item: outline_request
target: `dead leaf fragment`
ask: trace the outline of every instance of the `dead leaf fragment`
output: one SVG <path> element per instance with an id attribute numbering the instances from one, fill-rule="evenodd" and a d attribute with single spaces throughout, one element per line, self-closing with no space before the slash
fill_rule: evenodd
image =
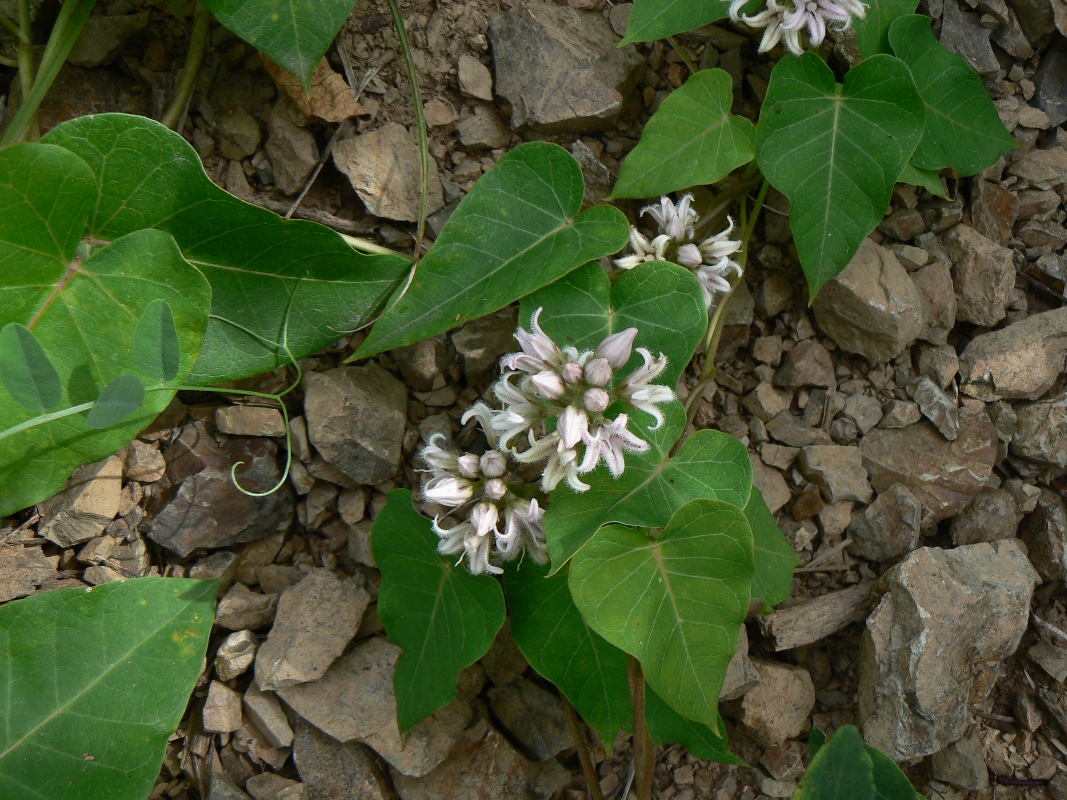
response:
<path id="1" fill-rule="evenodd" d="M 263 55 L 264 67 L 282 91 L 289 95 L 304 114 L 317 117 L 328 122 L 339 122 L 357 116 L 370 116 L 369 112 L 355 99 L 353 92 L 342 75 L 332 70 L 325 58 L 321 61 L 312 77 L 310 94 L 305 91 L 303 86 L 295 76 Z"/>

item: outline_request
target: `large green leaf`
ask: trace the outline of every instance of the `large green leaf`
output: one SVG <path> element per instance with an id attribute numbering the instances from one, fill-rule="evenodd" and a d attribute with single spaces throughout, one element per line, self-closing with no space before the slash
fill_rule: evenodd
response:
<path id="1" fill-rule="evenodd" d="M 77 466 L 104 458 L 122 447 L 170 403 L 174 387 L 190 372 L 204 337 L 211 291 L 203 275 L 185 261 L 170 235 L 156 230 L 139 230 L 104 244 L 81 244 L 96 196 L 96 184 L 86 164 L 66 150 L 49 145 L 23 144 L 0 150 L 0 328 L 15 322 L 31 330 L 58 372 L 62 393 L 54 413 L 95 401 L 103 388 L 120 375 L 139 372 L 133 351 L 134 329 L 148 306 L 157 299 L 168 302 L 179 331 L 181 362 L 174 383 L 162 384 L 145 375 L 145 382 L 151 389 L 141 410 L 114 427 L 98 432 L 90 429 L 85 413 L 66 416 L 4 436 L 3 432 L 40 417 L 39 413 L 8 400 L 0 393 L 0 517 L 54 495 Z"/>
<path id="2" fill-rule="evenodd" d="M 791 200 L 790 219 L 801 263 L 813 296 L 824 284 L 847 266 L 862 241 L 884 217 L 895 181 L 905 168 L 923 132 L 924 108 L 906 64 L 889 55 L 875 55 L 848 71 L 843 86 L 835 83 L 834 73 L 816 54 L 808 53 L 800 57 L 786 56 L 773 69 L 757 132 L 756 157 L 764 176 Z"/>
<path id="3" fill-rule="evenodd" d="M 205 0 L 204 5 L 211 10 L 222 24 L 298 77 L 308 91 L 313 73 L 355 5 L 357 0 Z"/>
<path id="4" fill-rule="evenodd" d="M 718 0 L 634 0 L 625 37 L 619 45 L 623 45 L 633 42 L 652 41 L 695 29 L 728 16 L 729 4 Z"/>
<path id="5" fill-rule="evenodd" d="M 719 181 L 734 169 L 752 160 L 754 153 L 755 128 L 749 120 L 729 114 L 733 99 L 731 76 L 721 69 L 699 71 L 667 97 L 645 126 L 639 143 L 623 162 L 613 193 L 616 198 L 646 198 Z"/>
<path id="6" fill-rule="evenodd" d="M 0 720 L 0 795 L 6 800 L 96 800 L 143 800 L 154 786 L 168 740 L 180 721 L 203 664 L 214 614 L 217 583 L 182 579 L 145 578 L 106 584 L 92 589 L 71 588 L 42 593 L 0 607 L 0 687 Z"/>
<path id="7" fill-rule="evenodd" d="M 720 763 L 747 766 L 746 762 L 736 756 L 730 751 L 725 735 L 719 735 L 709 726 L 687 719 L 679 714 L 646 684 L 645 700 L 646 704 L 646 719 L 653 742 L 659 744 L 679 743 L 690 753 L 700 758 L 711 760 Z M 721 724 L 716 724 L 715 728 L 722 730 Z"/>
<path id="8" fill-rule="evenodd" d="M 580 213 L 585 185 L 579 165 L 564 148 L 544 142 L 524 143 L 510 152 L 479 180 L 457 207 L 427 256 L 420 263 L 409 289 L 375 326 L 356 356 L 361 358 L 401 345 L 413 343 L 497 310 L 554 281 L 585 263 L 616 252 L 626 244 L 630 228 L 620 210 L 610 206 L 596 206 Z"/>
<path id="9" fill-rule="evenodd" d="M 889 757 L 875 748 L 864 743 L 857 728 L 851 725 L 843 725 L 827 744 L 821 731 L 813 730 L 813 756 L 809 767 L 794 796 L 797 800 L 909 800 L 922 797 L 913 787 L 907 777 Z"/>
<path id="10" fill-rule="evenodd" d="M 681 434 L 685 424 L 685 413 L 679 402 L 661 407 L 665 417 L 664 425 L 654 432 L 637 428 L 652 446 L 646 454 L 627 454 L 625 472 L 614 480 L 606 468 L 600 467 L 585 478 L 591 489 L 578 494 L 563 485 L 555 490 L 545 516 L 547 544 L 554 571 L 558 571 L 593 538 L 599 528 L 608 523 L 655 527 L 664 527 L 677 510 L 691 500 L 709 498 L 726 502 L 741 510 L 748 503 L 752 486 L 751 464 L 744 444 L 730 434 L 709 430 L 699 431 L 690 436 L 672 459 L 667 455 Z"/>
<path id="11" fill-rule="evenodd" d="M 472 576 L 463 565 L 437 552 L 438 537 L 433 533 L 430 521 L 413 510 L 411 493 L 403 488 L 390 491 L 387 505 L 374 522 L 372 534 L 373 553 L 382 575 L 377 609 L 390 639 L 404 649 L 394 671 L 398 722 L 401 733 L 455 698 L 459 672 L 485 655 L 504 621 L 505 607 L 500 584 L 489 575 Z"/>
<path id="12" fill-rule="evenodd" d="M 635 348 L 647 348 L 655 357 L 662 353 L 668 357 L 668 367 L 654 382 L 674 388 L 706 331 L 707 312 L 698 281 L 689 270 L 674 264 L 660 261 L 645 263 L 624 273 L 613 285 L 598 262 L 586 264 L 558 281 L 525 298 L 520 307 L 520 322 L 529 329 L 529 321 L 537 308 L 545 308 L 539 322 L 547 334 L 560 344 L 574 346 L 580 351 L 595 349 L 606 336 L 631 327 L 638 327 L 632 359 L 618 374 L 624 376 L 644 362 Z"/>
<path id="13" fill-rule="evenodd" d="M 853 18 L 853 26 L 856 32 L 857 46 L 863 57 L 870 57 L 879 53 L 892 55 L 888 34 L 891 23 L 900 16 L 912 14 L 918 4 L 918 0 L 868 0 L 866 14 L 863 19 Z"/>
<path id="14" fill-rule="evenodd" d="M 45 139 L 69 150 L 88 162 L 100 186 L 100 196 L 90 217 L 89 230 L 97 238 L 111 239 L 133 230 L 150 227 L 172 234 L 185 257 L 205 274 L 212 287 L 211 319 L 200 358 L 189 381 L 205 384 L 251 376 L 290 362 L 280 344 L 285 336 L 295 358 L 307 356 L 365 324 L 377 313 L 408 272 L 408 263 L 401 257 L 363 255 L 352 250 L 338 234 L 316 223 L 282 219 L 269 211 L 241 201 L 214 185 L 205 173 L 197 154 L 182 137 L 150 119 L 114 113 L 77 118 L 52 130 Z"/>
<path id="15" fill-rule="evenodd" d="M 752 533 L 740 508 L 718 500 L 695 500 L 679 508 L 658 538 L 652 539 L 640 528 L 612 524 L 601 529 L 571 561 L 569 580 L 575 603 L 593 630 L 640 661 L 649 686 L 679 714 L 715 729 L 720 725 L 717 705 L 726 669 L 737 648 L 739 631 L 747 613 L 753 569 Z"/>
<path id="16" fill-rule="evenodd" d="M 911 162 L 904 169 L 897 181 L 924 188 L 932 194 L 947 200 L 950 199 L 948 194 L 937 170 L 920 169 Z"/>
<path id="17" fill-rule="evenodd" d="M 794 569 L 799 563 L 799 558 L 777 524 L 759 489 L 754 486 L 744 511 L 752 531 L 755 557 L 755 572 L 752 582 L 752 596 L 762 600 L 764 613 L 769 613 L 772 607 L 790 596 Z"/>
<path id="18" fill-rule="evenodd" d="M 995 163 L 1004 152 L 1018 145 L 1004 126 L 981 79 L 963 58 L 951 52 L 937 41 L 930 27 L 930 18 L 919 15 L 907 15 L 895 19 L 889 29 L 889 40 L 896 54 L 910 68 L 926 110 L 926 128 L 912 160 L 917 167 L 934 170 L 952 166 L 963 176 L 972 175 Z"/>
<path id="19" fill-rule="evenodd" d="M 529 662 L 539 674 L 556 685 L 583 718 L 598 731 L 604 742 L 613 742 L 620 729 L 632 730 L 633 708 L 628 686 L 626 654 L 606 641 L 589 627 L 574 604 L 565 571 L 549 577 L 547 568 L 527 560 L 518 567 L 510 565 L 505 569 L 504 586 L 515 641 Z"/>

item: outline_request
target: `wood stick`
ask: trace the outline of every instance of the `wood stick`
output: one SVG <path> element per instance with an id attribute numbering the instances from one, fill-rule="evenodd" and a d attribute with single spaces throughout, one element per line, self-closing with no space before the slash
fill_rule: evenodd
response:
<path id="1" fill-rule="evenodd" d="M 764 635 L 772 639 L 777 652 L 816 642 L 838 631 L 850 623 L 864 621 L 873 604 L 873 582 L 863 582 L 847 588 L 827 594 L 776 612 L 760 619 L 760 627 Z"/>

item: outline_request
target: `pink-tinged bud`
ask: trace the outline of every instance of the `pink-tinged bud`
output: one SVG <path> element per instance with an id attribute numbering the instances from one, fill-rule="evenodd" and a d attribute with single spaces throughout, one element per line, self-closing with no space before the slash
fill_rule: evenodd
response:
<path id="1" fill-rule="evenodd" d="M 703 257 L 697 245 L 691 243 L 687 243 L 678 248 L 676 259 L 678 264 L 691 268 L 699 267 L 703 262 Z"/>
<path id="2" fill-rule="evenodd" d="M 624 367 L 631 357 L 633 344 L 638 332 L 637 327 L 632 327 L 606 337 L 597 348 L 595 356 L 605 358 L 613 369 Z"/>
<path id="3" fill-rule="evenodd" d="M 479 470 L 480 464 L 479 457 L 474 454 L 468 453 L 458 458 L 458 470 L 460 474 L 467 478 L 472 479 L 479 477 Z"/>
<path id="4" fill-rule="evenodd" d="M 499 512 L 495 505 L 486 502 L 482 502 L 475 505 L 471 513 L 470 521 L 479 537 L 483 537 L 491 532 L 495 532 L 499 517 Z"/>
<path id="5" fill-rule="evenodd" d="M 586 383 L 595 387 L 601 387 L 606 385 L 610 382 L 613 375 L 613 370 L 609 361 L 603 357 L 591 359 L 584 367 L 584 374 Z"/>
<path id="6" fill-rule="evenodd" d="M 562 369 L 562 379 L 567 383 L 573 385 L 582 381 L 583 377 L 583 368 L 581 364 L 572 361 L 565 364 Z"/>
<path id="7" fill-rule="evenodd" d="M 599 413 L 604 411 L 610 403 L 610 397 L 606 391 L 601 388 L 595 387 L 587 390 L 584 394 L 583 401 L 587 410 L 592 413 Z"/>
<path id="8" fill-rule="evenodd" d="M 568 406 L 560 416 L 557 426 L 557 431 L 565 448 L 572 449 L 580 443 L 589 430 L 589 421 L 586 412 L 573 406 Z"/>
<path id="9" fill-rule="evenodd" d="M 557 373 L 550 371 L 542 371 L 532 376 L 530 380 L 532 384 L 543 398 L 550 400 L 561 398 L 565 391 L 565 386 L 562 378 Z"/>
<path id="10" fill-rule="evenodd" d="M 450 507 L 458 507 L 473 497 L 473 488 L 466 480 L 452 477 L 442 477 L 431 480 L 424 489 L 424 496 L 426 500 Z"/>
<path id="11" fill-rule="evenodd" d="M 485 496 L 492 500 L 500 500 L 506 495 L 508 490 L 507 485 L 501 478 L 495 478 L 486 482 L 484 486 L 484 492 Z"/>
<path id="12" fill-rule="evenodd" d="M 506 470 L 507 464 L 505 456 L 501 453 L 497 451 L 488 451 L 481 456 L 480 464 L 482 474 L 489 478 L 498 478 L 502 476 Z"/>

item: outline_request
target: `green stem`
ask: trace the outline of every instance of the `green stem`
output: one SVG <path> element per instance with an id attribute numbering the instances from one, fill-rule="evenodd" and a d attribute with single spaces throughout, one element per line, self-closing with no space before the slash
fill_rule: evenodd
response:
<path id="1" fill-rule="evenodd" d="M 628 678 L 634 712 L 634 723 L 633 744 L 635 779 L 638 800 L 651 800 L 654 772 L 654 754 L 650 731 L 647 726 L 645 696 L 645 683 L 640 662 L 632 656 L 628 656 Z"/>
<path id="2" fill-rule="evenodd" d="M 560 699 L 566 713 L 568 725 L 575 743 L 586 782 L 588 795 L 591 800 L 604 800 L 598 777 L 589 752 L 589 743 L 577 713 L 566 697 L 561 694 Z"/>
<path id="3" fill-rule="evenodd" d="M 90 409 L 94 406 L 96 401 L 92 401 L 58 411 L 32 418 L 10 428 L 0 431 L 0 440 L 13 436 L 24 431 L 43 424 L 77 414 Z"/>
<path id="4" fill-rule="evenodd" d="M 672 47 L 686 65 L 690 72 L 690 74 L 695 74 L 698 70 L 697 66 L 692 61 L 684 50 L 677 42 L 674 36 L 668 36 L 667 40 Z"/>
<path id="5" fill-rule="evenodd" d="M 338 233 L 345 241 L 349 246 L 358 251 L 369 254 L 390 255 L 397 255 L 407 258 L 402 254 L 397 252 L 375 242 L 370 240 L 341 233 Z"/>
<path id="6" fill-rule="evenodd" d="M 31 96 L 35 80 L 35 69 L 31 30 L 31 15 L 30 0 L 19 0 L 18 12 L 19 18 L 17 60 L 22 98 L 22 106 L 26 106 L 27 98 Z M 39 132 L 35 108 L 29 124 L 29 130 L 32 137 L 36 137 Z"/>
<path id="7" fill-rule="evenodd" d="M 17 60 L 8 58 L 9 57 L 0 56 L 0 65 L 11 68 L 16 68 L 18 64 Z"/>
<path id="8" fill-rule="evenodd" d="M 29 37 L 25 36 L 23 30 L 5 14 L 0 11 L 0 26 L 5 28 L 16 37 L 17 41 L 21 43 L 27 43 Z"/>
<path id="9" fill-rule="evenodd" d="M 174 98 L 161 119 L 162 124 L 173 130 L 177 130 L 192 95 L 207 46 L 209 35 L 211 14 L 202 2 L 197 2 L 195 7 L 192 31 L 190 37 L 186 60 L 177 84 Z"/>
<path id="10" fill-rule="evenodd" d="M 68 0 L 63 5 L 54 25 L 35 78 L 33 72 L 32 47 L 24 44 L 19 49 L 20 73 L 24 91 L 20 107 L 0 143 L 0 147 L 25 140 L 35 126 L 37 111 L 40 105 L 75 43 L 91 13 L 96 0 Z M 24 31 L 29 35 L 29 0 L 19 0 L 25 9 L 24 19 L 20 19 Z M 26 92 L 27 75 L 32 88 Z M 28 66 L 28 73 L 22 73 Z M 26 51 L 28 58 L 22 54 Z"/>

